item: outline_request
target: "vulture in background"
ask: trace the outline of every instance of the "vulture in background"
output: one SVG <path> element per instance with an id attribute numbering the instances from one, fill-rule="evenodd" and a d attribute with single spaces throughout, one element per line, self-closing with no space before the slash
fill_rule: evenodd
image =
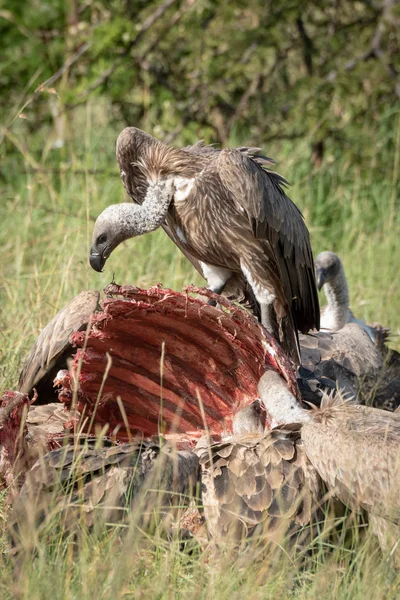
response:
<path id="1" fill-rule="evenodd" d="M 363 378 L 363 387 L 362 396 L 365 402 L 374 406 L 392 409 L 397 408 L 400 403 L 400 354 L 386 345 L 390 336 L 390 330 L 379 325 L 372 326 L 355 317 L 349 306 L 349 289 L 342 262 L 336 254 L 330 251 L 326 251 L 319 254 L 315 260 L 316 276 L 318 289 L 324 289 L 328 304 L 321 310 L 321 331 L 316 335 L 323 347 L 323 339 L 330 331 L 336 347 L 336 358 L 340 348 L 342 357 L 338 357 L 342 365 L 351 369 L 357 376 Z M 302 354 L 302 364 L 305 365 L 304 361 L 306 352 L 304 347 L 313 347 L 312 336 L 301 336 Z M 365 337 L 369 336 L 370 341 Z"/>
<path id="2" fill-rule="evenodd" d="M 265 169 L 268 159 L 254 155 L 251 149 L 217 149 L 199 144 L 181 149 L 170 147 L 138 129 L 131 127 L 123 130 L 117 141 L 116 153 L 124 186 L 134 203 L 124 203 L 107 207 L 96 220 L 90 254 L 90 264 L 96 271 L 101 271 L 109 255 L 122 241 L 164 226 L 170 236 L 191 260 L 196 260 L 212 291 L 220 294 L 233 277 L 245 291 L 244 297 L 252 296 L 260 306 L 261 320 L 266 329 L 278 340 L 295 364 L 301 363 L 297 330 L 305 333 L 312 329 L 319 329 L 319 307 L 315 280 L 313 259 L 307 227 L 300 212 L 284 191 L 285 180 L 278 174 Z"/>
<path id="3" fill-rule="evenodd" d="M 356 318 L 350 308 L 349 294 L 349 290 L 347 281 L 342 263 L 338 255 L 331 251 L 324 251 L 317 256 L 315 260 L 316 279 L 318 290 L 324 289 L 328 305 L 322 309 L 321 314 L 320 326 L 322 330 L 337 331 L 341 329 L 348 323 L 356 323 L 365 330 L 375 344 L 382 333 L 381 330 L 370 326 L 360 319 Z"/>

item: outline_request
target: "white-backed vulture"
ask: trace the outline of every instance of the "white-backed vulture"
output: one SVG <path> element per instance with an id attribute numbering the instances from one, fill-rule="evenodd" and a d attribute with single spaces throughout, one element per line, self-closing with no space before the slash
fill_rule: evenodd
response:
<path id="1" fill-rule="evenodd" d="M 296 423 L 301 425 L 301 438 L 306 456 L 328 487 L 329 491 L 347 505 L 356 510 L 364 509 L 371 515 L 374 527 L 384 527 L 375 531 L 384 550 L 388 548 L 383 541 L 384 533 L 400 537 L 400 434 L 400 414 L 355 404 L 344 399 L 339 394 L 335 398 L 326 396 L 319 408 L 303 409 L 288 389 L 284 381 L 269 369 L 261 379 L 259 385 L 259 393 L 273 425 L 280 427 Z"/>
<path id="2" fill-rule="evenodd" d="M 300 212 L 284 192 L 285 179 L 263 167 L 265 160 L 246 155 L 244 151 L 229 149 L 219 150 L 199 145 L 181 149 L 173 148 L 133 127 L 124 129 L 117 141 L 117 157 L 124 186 L 135 203 L 124 203 L 107 207 L 96 220 L 90 255 L 90 265 L 100 272 L 111 252 L 124 240 L 153 230 L 166 223 L 170 234 L 189 255 L 200 261 L 202 271 L 212 290 L 221 294 L 232 275 L 245 278 L 261 308 L 261 320 L 266 327 L 282 344 L 288 355 L 298 364 L 300 359 L 297 330 L 305 333 L 311 329 L 319 329 L 319 308 L 315 280 L 313 260 L 308 231 Z"/>

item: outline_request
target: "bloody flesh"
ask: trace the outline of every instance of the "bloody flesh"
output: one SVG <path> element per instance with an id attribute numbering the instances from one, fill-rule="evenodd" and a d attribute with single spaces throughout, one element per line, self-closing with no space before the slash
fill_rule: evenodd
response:
<path id="1" fill-rule="evenodd" d="M 257 322 L 254 317 L 241 308 L 207 290 L 191 287 L 183 294 L 157 286 L 144 290 L 131 286 L 119 286 L 112 284 L 105 290 L 107 297 L 101 304 L 101 310 L 93 316 L 91 330 L 73 333 L 70 340 L 77 349 L 70 370 L 60 372 L 55 382 L 59 385 L 59 399 L 70 406 L 74 403 L 80 412 L 84 411 L 88 417 L 94 413 L 94 423 L 108 426 L 108 434 L 123 440 L 133 434 L 148 436 L 160 434 L 191 434 L 195 437 L 202 435 L 206 425 L 211 434 L 231 433 L 233 414 L 257 398 L 257 384 L 266 366 L 271 366 L 281 373 L 294 393 L 298 394 L 293 368 L 276 341 Z M 205 294 L 223 305 L 219 309 L 191 296 L 188 292 Z M 118 396 L 122 403 L 129 429 L 127 433 L 118 401 Z"/>

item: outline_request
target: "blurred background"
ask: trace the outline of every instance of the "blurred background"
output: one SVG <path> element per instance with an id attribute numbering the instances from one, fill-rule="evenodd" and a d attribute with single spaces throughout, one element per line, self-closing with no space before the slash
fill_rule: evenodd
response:
<path id="1" fill-rule="evenodd" d="M 399 349 L 399 276 L 400 224 L 398 210 L 400 183 L 400 5 L 393 0 L 328 0 L 305 2 L 298 0 L 213 0 L 8 0 L 0 7 L 0 157 L 1 216 L 0 223 L 0 273 L 1 387 L 15 386 L 19 366 L 39 331 L 63 304 L 82 289 L 103 288 L 114 276 L 117 282 L 148 286 L 160 281 L 179 290 L 184 284 L 202 281 L 161 230 L 123 244 L 114 252 L 101 276 L 90 269 L 87 259 L 94 219 L 106 206 L 126 199 L 115 160 L 115 141 L 123 126 L 134 125 L 169 143 L 184 145 L 203 139 L 209 144 L 258 146 L 277 161 L 277 170 L 292 183 L 288 194 L 301 209 L 309 227 L 314 253 L 330 248 L 340 254 L 349 279 L 352 309 L 358 317 L 393 328 L 393 345 Z"/>

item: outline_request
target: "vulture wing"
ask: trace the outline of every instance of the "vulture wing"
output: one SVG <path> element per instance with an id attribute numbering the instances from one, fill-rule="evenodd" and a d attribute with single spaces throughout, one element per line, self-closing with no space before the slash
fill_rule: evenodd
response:
<path id="1" fill-rule="evenodd" d="M 346 504 L 353 506 L 357 509 L 361 507 L 375 515 L 383 517 L 395 523 L 400 523 L 400 414 L 392 413 L 378 409 L 347 403 L 342 400 L 329 399 L 315 415 L 311 421 L 303 425 L 301 435 L 307 456 L 321 477 L 336 496 Z"/>
<path id="2" fill-rule="evenodd" d="M 273 254 L 283 285 L 285 296 L 297 329 L 305 333 L 311 329 L 319 329 L 319 305 L 315 281 L 313 257 L 310 245 L 309 234 L 300 211 L 284 192 L 283 187 L 286 183 L 285 179 L 276 173 L 265 170 L 256 160 L 237 150 L 221 150 L 218 160 L 218 173 L 224 186 L 229 192 L 238 211 L 247 215 L 255 236 L 265 243 L 266 252 Z"/>
<path id="3" fill-rule="evenodd" d="M 107 523 L 123 523 L 132 515 L 142 527 L 150 523 L 154 511 L 159 514 L 166 511 L 170 505 L 182 505 L 188 502 L 195 489 L 198 478 L 198 459 L 193 453 L 185 451 L 169 452 L 166 446 L 162 448 L 151 442 L 138 441 L 133 443 L 101 448 L 89 445 L 81 446 L 77 445 L 64 447 L 50 452 L 40 459 L 29 472 L 10 516 L 11 536 L 17 549 L 31 543 L 35 537 L 28 533 L 33 530 L 44 534 L 53 523 L 67 531 L 76 531 L 84 524 L 89 528 L 103 526 Z"/>
<path id="4" fill-rule="evenodd" d="M 328 360 L 333 359 L 339 363 L 345 368 L 350 370 L 355 374 L 360 377 L 371 374 L 375 375 L 379 371 L 383 368 L 384 363 L 382 354 L 362 327 L 354 323 L 348 323 L 343 328 L 336 332 L 329 332 L 321 331 L 317 333 L 311 333 L 307 335 L 300 335 L 299 339 L 301 348 L 302 365 L 308 368 L 313 369 L 318 366 L 321 362 Z"/>
<path id="5" fill-rule="evenodd" d="M 54 318 L 47 324 L 38 337 L 21 372 L 17 389 L 24 394 L 29 393 L 44 376 L 49 372 L 49 380 L 53 379 L 51 371 L 57 360 L 62 355 L 70 349 L 69 337 L 71 333 L 80 329 L 88 324 L 90 317 L 97 309 L 101 293 L 92 290 L 82 292 L 76 296 L 60 310 Z"/>
<path id="6" fill-rule="evenodd" d="M 314 503 L 320 492 L 320 480 L 305 455 L 298 431 L 293 430 L 275 429 L 262 438 L 250 436 L 237 440 L 229 441 L 198 450 L 202 472 L 202 497 L 206 520 L 210 532 L 216 540 L 227 536 L 237 541 L 252 534 L 256 531 L 270 538 L 282 540 L 287 533 L 293 532 L 311 521 Z"/>
<path id="7" fill-rule="evenodd" d="M 337 382 L 338 387 L 346 393 L 354 395 L 358 393 L 359 400 L 368 405 L 393 411 L 400 404 L 400 386 L 399 369 L 392 364 L 396 358 L 394 351 L 379 348 L 371 339 L 365 330 L 359 325 L 355 323 L 348 323 L 340 330 L 336 332 L 322 332 L 300 335 L 302 365 L 318 377 L 327 377 Z"/>

